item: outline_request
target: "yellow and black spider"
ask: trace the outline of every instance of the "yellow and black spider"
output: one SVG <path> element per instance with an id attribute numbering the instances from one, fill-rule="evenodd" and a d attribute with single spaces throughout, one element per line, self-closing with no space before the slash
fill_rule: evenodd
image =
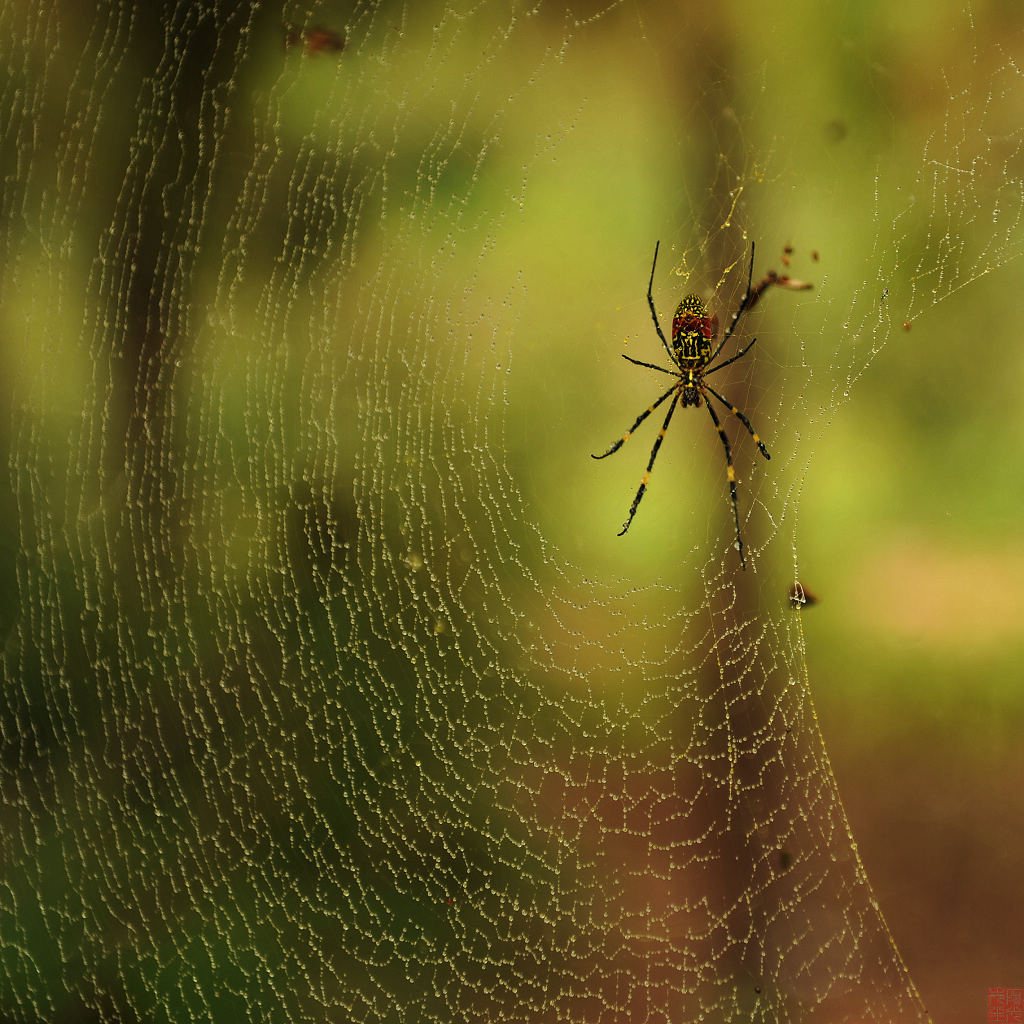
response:
<path id="1" fill-rule="evenodd" d="M 771 270 L 755 287 L 751 285 L 754 257 L 753 242 L 746 292 L 722 339 L 712 352 L 712 343 L 718 331 L 718 316 L 709 316 L 707 307 L 698 295 L 687 295 L 678 306 L 673 320 L 670 346 L 661 329 L 652 296 L 653 282 L 659 246 L 659 241 L 655 249 L 647 297 L 655 327 L 663 345 L 675 368 L 671 370 L 623 355 L 626 361 L 673 376 L 676 380 L 649 408 L 640 415 L 629 430 L 604 453 L 593 458 L 602 459 L 616 452 L 648 416 L 671 396 L 672 400 L 661 430 L 654 443 L 646 470 L 619 537 L 628 530 L 644 495 L 653 466 L 675 409 L 680 400 L 683 407 L 706 405 L 724 447 L 741 567 L 746 568 L 738 511 L 736 477 L 729 440 L 708 396 L 712 396 L 742 422 L 766 460 L 771 456 L 745 414 L 710 386 L 704 378 L 743 357 L 756 341 L 756 336 L 736 354 L 715 365 L 711 365 L 733 334 L 743 314 L 757 302 L 765 289 L 773 284 L 797 289 L 810 288 L 810 284 L 781 277 Z"/>

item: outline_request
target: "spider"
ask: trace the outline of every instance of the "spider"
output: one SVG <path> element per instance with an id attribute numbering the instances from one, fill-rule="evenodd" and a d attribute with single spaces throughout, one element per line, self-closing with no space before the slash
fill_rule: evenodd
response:
<path id="1" fill-rule="evenodd" d="M 593 458 L 602 459 L 618 451 L 645 419 L 671 397 L 669 409 L 652 449 L 646 470 L 619 536 L 624 535 L 630 527 L 645 493 L 650 475 L 676 406 L 699 406 L 702 400 L 707 408 L 724 448 L 741 568 L 746 567 L 738 510 L 736 478 L 729 440 L 708 395 L 713 397 L 742 423 L 766 460 L 771 457 L 746 415 L 706 382 L 706 377 L 742 358 L 756 342 L 754 338 L 731 357 L 711 366 L 734 332 L 743 314 L 756 304 L 764 290 L 773 284 L 798 289 L 811 288 L 810 284 L 781 277 L 771 270 L 756 286 L 751 286 L 755 247 L 752 242 L 746 292 L 722 339 L 712 351 L 712 343 L 718 331 L 718 316 L 709 316 L 707 307 L 698 295 L 688 295 L 679 303 L 673 319 L 670 347 L 660 326 L 652 294 L 654 276 L 660 242 L 656 243 L 647 298 L 657 333 L 674 367 L 670 369 L 622 355 L 629 362 L 664 373 L 676 379 L 656 401 L 638 417 L 629 430 L 604 453 Z"/>

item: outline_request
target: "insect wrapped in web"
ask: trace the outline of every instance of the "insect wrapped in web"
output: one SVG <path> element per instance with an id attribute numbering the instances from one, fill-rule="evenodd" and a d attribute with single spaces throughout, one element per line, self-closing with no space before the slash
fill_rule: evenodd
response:
<path id="1" fill-rule="evenodd" d="M 746 291 L 720 342 L 713 348 L 718 329 L 718 321 L 698 295 L 688 295 L 679 303 L 673 319 L 670 345 L 661 329 L 652 294 L 654 276 L 660 242 L 656 245 L 647 295 L 648 303 L 657 333 L 673 365 L 670 369 L 622 355 L 629 362 L 661 372 L 676 378 L 668 388 L 607 451 L 592 458 L 602 459 L 617 452 L 640 425 L 667 400 L 671 401 L 661 429 L 653 445 L 647 467 L 619 536 L 627 532 L 643 499 L 655 461 L 677 405 L 685 407 L 705 404 L 723 445 L 741 567 L 745 569 L 746 565 L 738 511 L 736 476 L 729 439 L 709 397 L 713 398 L 739 420 L 750 434 L 765 459 L 770 459 L 770 454 L 746 415 L 710 385 L 705 378 L 742 358 L 756 342 L 756 336 L 731 357 L 715 362 L 735 331 L 743 315 L 756 304 L 763 292 L 772 284 L 799 290 L 811 288 L 811 284 L 781 276 L 770 270 L 756 286 L 752 284 L 754 246 L 752 242 Z"/>

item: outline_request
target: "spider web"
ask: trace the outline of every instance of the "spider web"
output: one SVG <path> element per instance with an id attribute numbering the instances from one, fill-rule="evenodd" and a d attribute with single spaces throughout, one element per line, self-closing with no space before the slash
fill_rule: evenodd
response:
<path id="1" fill-rule="evenodd" d="M 823 456 L 829 429 L 889 341 L 924 348 L 919 318 L 1021 255 L 1020 69 L 963 13 L 933 45 L 958 44 L 960 80 L 935 78 L 935 105 L 918 123 L 872 96 L 876 126 L 827 120 L 827 100 L 794 87 L 798 10 L 751 28 L 730 4 L 688 22 L 673 5 L 243 4 L 2 4 L 4 274 L 0 284 L 10 493 L 4 502 L 0 1012 L 5 1020 L 672 1021 L 927 1021 L 859 857 L 816 721 L 802 622 L 784 598 L 797 566 L 805 483 Z M 654 398 L 661 381 L 618 358 L 659 359 L 645 295 L 654 240 L 662 240 L 653 293 L 664 325 L 682 293 L 698 291 L 724 320 L 741 298 L 750 240 L 758 242 L 756 274 L 786 258 L 814 292 L 768 291 L 739 334 L 760 342 L 715 385 L 749 415 L 773 454 L 764 464 L 732 418 L 749 571 L 739 574 L 721 452 L 707 417 L 679 410 L 629 538 L 615 538 L 657 430 L 651 426 L 605 463 L 591 461 Z M 870 60 L 854 49 L 848 67 L 869 80 Z"/>

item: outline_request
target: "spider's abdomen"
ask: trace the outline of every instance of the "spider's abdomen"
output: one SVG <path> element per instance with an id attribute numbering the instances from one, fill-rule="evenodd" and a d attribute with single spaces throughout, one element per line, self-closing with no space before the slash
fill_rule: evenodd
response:
<path id="1" fill-rule="evenodd" d="M 688 295 L 680 303 L 673 318 L 672 335 L 672 345 L 678 364 L 683 368 L 695 368 L 705 366 L 711 357 L 711 341 L 717 329 L 717 318 L 709 317 L 706 306 L 697 295 Z"/>

